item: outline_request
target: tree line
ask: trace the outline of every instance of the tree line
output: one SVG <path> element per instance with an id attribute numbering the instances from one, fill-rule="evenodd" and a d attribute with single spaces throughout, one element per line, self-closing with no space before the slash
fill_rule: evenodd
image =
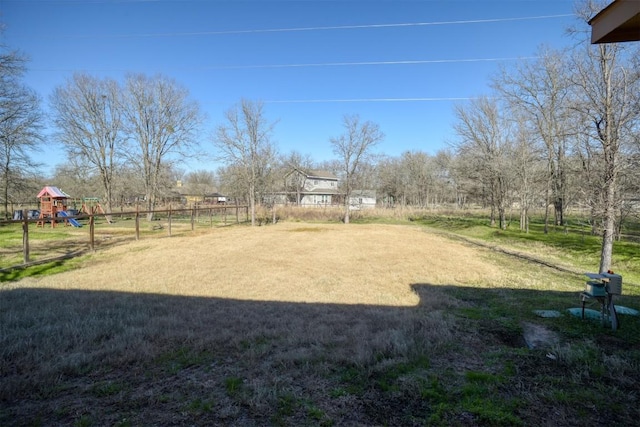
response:
<path id="1" fill-rule="evenodd" d="M 640 50 L 634 44 L 602 44 L 594 46 L 584 40 L 563 51 L 540 49 L 537 60 L 503 70 L 492 79 L 493 94 L 456 107 L 455 130 L 460 139 L 454 144 L 459 164 L 463 165 L 457 176 L 478 182 L 490 201 L 492 223 L 496 218 L 501 228 L 506 227 L 505 211 L 516 199 L 520 210 L 520 228 L 528 230 L 528 212 L 531 207 L 543 206 L 545 211 L 545 233 L 548 229 L 552 208 L 555 225 L 563 225 L 566 209 L 573 204 L 588 209 L 594 233 L 601 232 L 603 237 L 600 271 L 606 271 L 610 267 L 614 236 L 623 219 L 640 201 L 638 192 L 640 149 Z M 577 13 L 586 21 L 602 7 L 594 2 L 585 2 Z M 578 30 L 572 30 L 577 37 L 581 35 Z"/>
<path id="2" fill-rule="evenodd" d="M 602 233 L 601 272 L 610 266 L 613 241 L 625 217 L 638 214 L 640 177 L 640 50 L 633 44 L 590 45 L 583 32 L 572 30 L 575 43 L 564 51 L 541 47 L 535 59 L 500 69 L 490 80 L 491 92 L 454 106 L 453 138 L 436 154 L 410 150 L 396 157 L 374 152 L 384 135 L 378 124 L 348 114 L 343 117 L 343 133 L 329 139 L 335 158 L 320 163 L 297 151 L 281 153 L 273 139 L 277 122 L 268 120 L 262 102 L 243 99 L 226 111 L 222 121 L 211 134 L 203 134 L 204 117 L 197 103 L 191 100 L 187 89 L 168 77 L 128 74 L 122 82 L 77 72 L 48 96 L 56 143 L 63 145 L 69 161 L 56 167 L 52 181 L 75 195 L 100 195 L 107 211 L 136 197 L 151 211 L 159 200 L 170 195 L 178 180 L 195 192 L 218 191 L 250 205 L 253 219 L 256 205 L 273 199 L 270 195 L 282 189 L 284 175 L 293 168 L 326 170 L 338 175 L 345 204 L 354 189 L 376 190 L 379 204 L 386 207 L 481 206 L 488 208 L 492 225 L 507 228 L 509 211 L 517 210 L 519 227 L 528 232 L 531 211 L 543 210 L 545 230 L 565 223 L 567 210 L 575 206 L 587 212 L 593 233 Z M 21 83 L 26 61 L 22 55 L 5 47 L 0 58 L 0 148 L 2 195 L 5 206 L 42 183 L 32 171 L 38 170 L 28 153 L 42 143 L 43 120 L 37 95 Z M 204 157 L 207 146 L 215 149 L 214 159 L 221 165 L 214 171 L 185 171 L 181 166 L 185 157 Z M 585 22 L 599 10 L 601 5 L 587 0 L 577 13 Z M 345 222 L 349 222 L 349 208 L 345 209 Z"/>

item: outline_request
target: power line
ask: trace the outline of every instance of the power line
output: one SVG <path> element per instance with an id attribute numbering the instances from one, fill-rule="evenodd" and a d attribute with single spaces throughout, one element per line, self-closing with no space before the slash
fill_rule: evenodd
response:
<path id="1" fill-rule="evenodd" d="M 290 64 L 252 65 L 229 65 L 205 66 L 200 68 L 201 70 L 226 69 L 256 69 L 279 68 L 295 68 L 318 67 L 331 67 L 354 66 L 387 65 L 414 65 L 427 64 L 450 63 L 479 62 L 491 62 L 517 60 L 522 60 L 537 59 L 540 57 L 514 57 L 510 58 L 482 58 L 460 59 L 417 60 L 383 61 L 344 62 L 312 63 Z"/>
<path id="2" fill-rule="evenodd" d="M 343 99 L 310 99 L 306 100 L 302 99 L 298 100 L 271 100 L 263 101 L 261 102 L 272 104 L 287 104 L 285 103 L 293 104 L 316 103 L 369 103 L 400 102 L 438 102 L 457 101 L 474 100 L 479 98 L 477 97 L 426 97 L 422 98 L 365 98 Z"/>
<path id="3" fill-rule="evenodd" d="M 549 15 L 522 17 L 501 18 L 468 20 L 421 22 L 398 23 L 386 24 L 374 24 L 331 26 L 302 27 L 286 28 L 259 29 L 188 32 L 154 33 L 128 34 L 100 35 L 65 35 L 57 36 L 57 38 L 138 38 L 171 37 L 212 36 L 223 35 L 249 34 L 270 33 L 319 31 L 390 28 L 435 26 L 475 24 L 507 22 L 561 18 L 575 16 L 571 14 L 559 14 L 555 15 Z M 50 38 L 55 36 L 47 36 Z"/>
<path id="4" fill-rule="evenodd" d="M 170 68 L 174 71 L 197 71 L 243 69 L 267 69 L 290 68 L 336 67 L 357 66 L 394 65 L 412 65 L 435 64 L 460 63 L 487 62 L 494 62 L 520 60 L 534 60 L 540 58 L 536 56 L 528 56 L 526 57 L 508 57 L 486 58 L 450 59 L 422 60 L 379 61 L 343 62 L 311 63 L 275 64 L 249 65 L 215 65 L 195 67 L 180 67 Z M 37 68 L 31 68 L 32 71 L 76 71 L 68 69 Z M 115 72 L 125 72 L 125 69 L 87 69 L 84 71 L 90 71 L 95 72 L 99 71 L 104 72 L 108 71 Z"/>

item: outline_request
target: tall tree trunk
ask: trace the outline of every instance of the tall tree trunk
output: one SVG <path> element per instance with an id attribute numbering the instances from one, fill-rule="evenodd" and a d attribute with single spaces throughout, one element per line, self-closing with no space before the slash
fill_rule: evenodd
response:
<path id="1" fill-rule="evenodd" d="M 546 185 L 545 204 L 544 227 L 544 234 L 548 234 L 549 228 L 549 208 L 550 204 L 551 186 L 551 161 L 548 164 L 548 177 Z"/>
<path id="2" fill-rule="evenodd" d="M 345 224 L 349 224 L 350 222 L 350 214 L 349 197 L 347 196 L 345 196 L 345 209 L 344 222 Z"/>
<path id="3" fill-rule="evenodd" d="M 4 177 L 3 183 L 4 203 L 5 219 L 10 219 L 8 210 L 9 200 L 8 202 L 9 196 L 8 197 L 9 177 L 9 166 L 8 162 L 4 165 L 4 169 L 3 173 Z"/>
<path id="4" fill-rule="evenodd" d="M 601 65 L 603 68 L 602 75 L 604 83 L 605 94 L 604 115 L 604 122 L 600 121 L 596 123 L 598 129 L 598 133 L 603 144 L 603 149 L 605 169 L 605 176 L 603 224 L 603 235 L 600 266 L 600 273 L 605 272 L 609 270 L 611 266 L 615 231 L 616 199 L 616 191 L 618 168 L 616 159 L 618 151 L 618 135 L 614 135 L 612 127 L 614 122 L 612 76 L 612 68 L 607 60 L 602 60 Z M 601 45 L 600 50 L 602 58 L 606 58 L 606 50 Z"/>
<path id="5" fill-rule="evenodd" d="M 249 197 L 250 201 L 249 200 L 250 205 L 251 225 L 255 227 L 255 216 L 256 218 L 255 211 L 255 185 L 252 181 L 250 184 L 249 192 L 250 191 Z"/>
<path id="6" fill-rule="evenodd" d="M 601 273 L 608 271 L 611 267 L 612 260 L 613 246 L 615 234 L 616 221 L 615 214 L 615 188 L 613 183 L 608 185 L 604 210 L 603 227 L 603 236 L 601 252 L 600 269 L 599 269 Z"/>

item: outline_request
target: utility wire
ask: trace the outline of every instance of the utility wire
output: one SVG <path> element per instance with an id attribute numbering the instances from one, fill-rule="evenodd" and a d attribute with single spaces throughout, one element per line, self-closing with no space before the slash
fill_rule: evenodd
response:
<path id="1" fill-rule="evenodd" d="M 522 17 L 501 18 L 470 20 L 442 21 L 426 22 L 418 22 L 383 24 L 346 25 L 338 26 L 325 26 L 305 27 L 262 29 L 232 30 L 188 32 L 152 33 L 130 34 L 98 35 L 76 35 L 46 36 L 50 38 L 143 38 L 166 37 L 181 37 L 204 36 L 270 33 L 295 32 L 321 31 L 338 30 L 369 29 L 411 27 L 440 26 L 443 25 L 458 25 L 523 21 L 530 20 L 551 19 L 575 16 L 571 14 L 558 14 L 556 15 L 549 15 Z"/>
<path id="2" fill-rule="evenodd" d="M 386 61 L 343 62 L 313 63 L 287 64 L 257 65 L 223 65 L 205 66 L 198 69 L 202 70 L 225 69 L 256 69 L 279 68 L 295 68 L 318 67 L 331 67 L 354 66 L 387 65 L 412 65 L 427 64 L 450 63 L 479 62 L 491 62 L 515 60 L 522 60 L 537 59 L 540 57 L 514 57 L 510 58 L 481 58 L 459 59 L 418 60 Z"/>
<path id="3" fill-rule="evenodd" d="M 525 57 L 508 57 L 486 58 L 452 59 L 420 60 L 380 61 L 344 62 L 312 63 L 274 64 L 252 65 L 215 65 L 195 67 L 179 67 L 171 68 L 171 71 L 198 71 L 219 70 L 242 69 L 267 69 L 290 68 L 336 67 L 357 66 L 392 65 L 410 65 L 433 64 L 462 63 L 485 62 L 494 62 L 520 60 L 534 60 L 540 58 L 536 56 L 529 56 Z M 100 72 L 123 72 L 128 70 L 120 69 L 86 69 L 83 71 Z M 31 71 L 76 71 L 68 69 L 40 68 L 30 68 Z"/>
<path id="4" fill-rule="evenodd" d="M 343 99 L 310 99 L 306 100 L 302 99 L 298 100 L 267 100 L 261 102 L 272 104 L 293 104 L 316 103 L 380 103 L 391 102 L 395 103 L 404 102 L 436 102 L 459 101 L 471 100 L 478 99 L 478 97 L 426 97 L 424 98 L 365 98 Z"/>

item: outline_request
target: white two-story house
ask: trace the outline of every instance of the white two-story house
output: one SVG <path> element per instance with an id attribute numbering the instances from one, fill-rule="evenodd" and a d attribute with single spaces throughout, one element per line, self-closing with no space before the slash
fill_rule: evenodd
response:
<path id="1" fill-rule="evenodd" d="M 339 204 L 338 196 L 340 196 L 338 189 L 338 178 L 332 173 L 327 171 L 311 170 L 304 170 L 295 168 L 285 176 L 286 197 L 288 202 L 302 206 L 324 206 Z"/>

